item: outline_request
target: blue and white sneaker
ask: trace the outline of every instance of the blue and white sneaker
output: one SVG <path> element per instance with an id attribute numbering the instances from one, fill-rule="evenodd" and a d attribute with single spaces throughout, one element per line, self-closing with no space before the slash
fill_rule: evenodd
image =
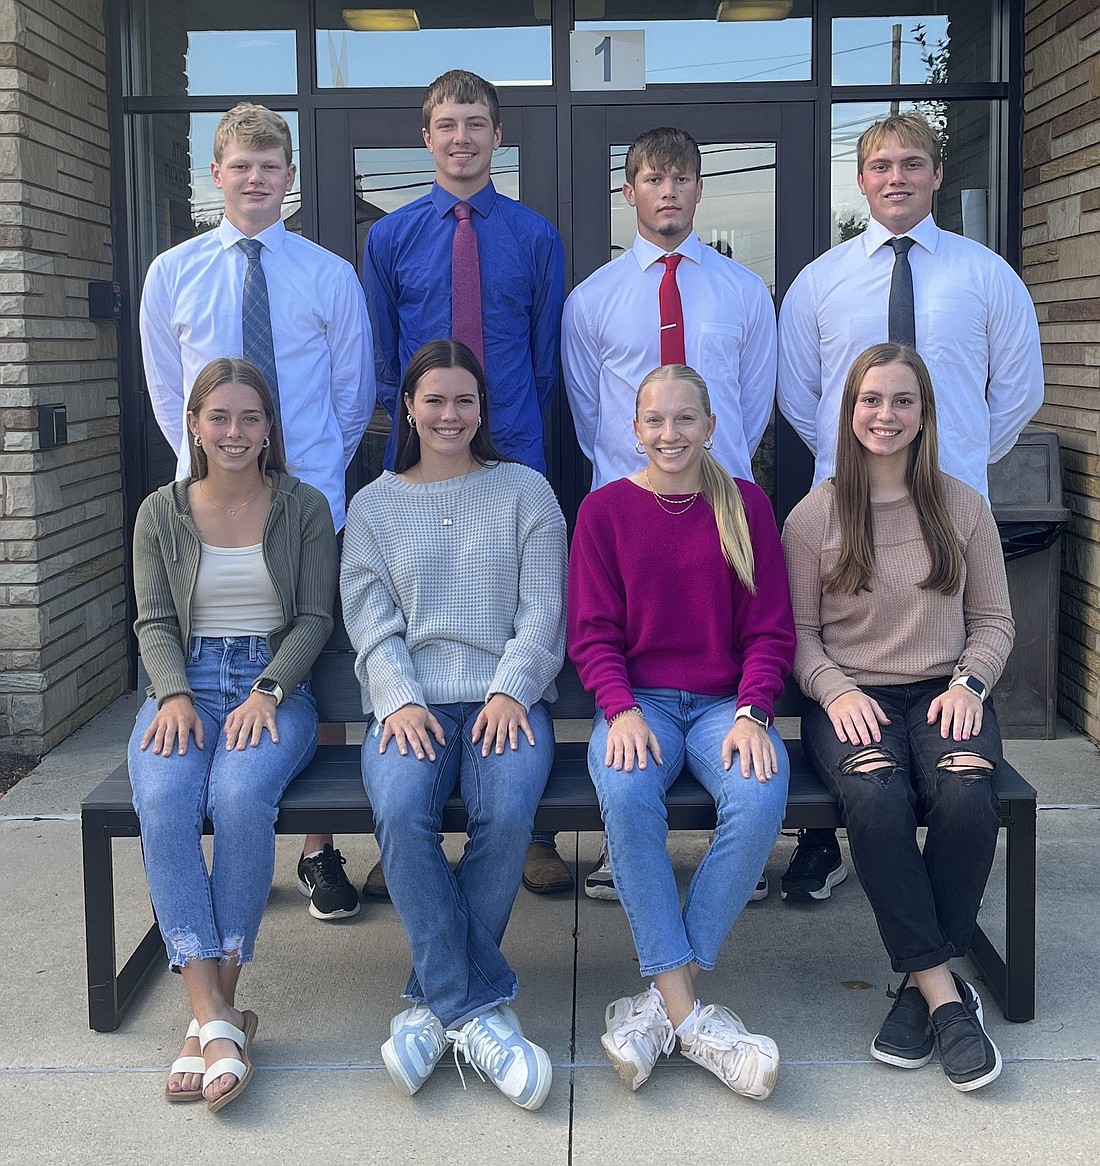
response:
<path id="1" fill-rule="evenodd" d="M 487 1078 L 510 1100 L 520 1107 L 529 1110 L 538 1109 L 545 1100 L 552 1082 L 552 1066 L 546 1051 L 524 1037 L 516 1013 L 507 1005 L 499 1005 L 455 1030 L 449 1030 L 445 1035 L 454 1041 L 456 1065 L 460 1051 L 483 1080 Z"/>
<path id="2" fill-rule="evenodd" d="M 381 1047 L 382 1059 L 393 1081 L 402 1091 L 411 1096 L 421 1088 L 433 1071 L 449 1044 L 440 1021 L 425 1005 L 417 1004 L 392 1018 L 390 1027 L 392 1036 Z"/>

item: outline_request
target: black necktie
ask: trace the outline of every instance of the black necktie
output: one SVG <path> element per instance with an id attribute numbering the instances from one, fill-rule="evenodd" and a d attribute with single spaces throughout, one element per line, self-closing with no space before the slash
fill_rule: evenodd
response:
<path id="1" fill-rule="evenodd" d="M 888 242 L 896 255 L 892 271 L 889 298 L 888 321 L 888 341 L 915 347 L 915 317 L 913 279 L 908 253 L 915 241 L 907 237 L 895 237 Z"/>

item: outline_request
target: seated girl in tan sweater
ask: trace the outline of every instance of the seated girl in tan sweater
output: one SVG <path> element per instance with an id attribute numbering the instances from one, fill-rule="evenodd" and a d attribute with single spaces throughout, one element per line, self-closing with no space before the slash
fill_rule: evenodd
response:
<path id="1" fill-rule="evenodd" d="M 840 409 L 836 473 L 794 508 L 783 531 L 798 639 L 794 674 L 810 701 L 802 720 L 803 746 L 817 773 L 838 794 L 853 861 L 873 909 L 893 970 L 904 975 L 888 1014 L 870 1049 L 875 1059 L 904 1068 L 923 1067 L 936 1051 L 953 1087 L 967 1092 L 995 1080 L 1003 1062 L 982 1026 L 982 1005 L 974 988 L 950 970 L 949 960 L 966 953 L 993 857 L 999 821 L 991 780 L 1002 753 L 994 709 L 985 701 L 1012 648 L 1013 630 L 1004 565 L 995 520 L 979 493 L 939 470 L 935 400 L 927 368 L 915 350 L 894 344 L 879 344 L 859 355 L 849 372 Z M 923 853 L 915 838 L 918 814 L 928 825 Z"/>

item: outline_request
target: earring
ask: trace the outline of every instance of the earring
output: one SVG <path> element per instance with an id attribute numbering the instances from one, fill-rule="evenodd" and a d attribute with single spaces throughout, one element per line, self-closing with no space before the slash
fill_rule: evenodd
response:
<path id="1" fill-rule="evenodd" d="M 645 451 L 644 447 L 639 439 L 635 444 L 635 449 L 639 455 L 644 455 Z"/>
<path id="2" fill-rule="evenodd" d="M 269 436 L 265 436 L 262 443 L 262 449 L 268 449 L 271 443 Z"/>
<path id="3" fill-rule="evenodd" d="M 201 437 L 197 434 L 193 434 L 193 441 L 196 448 L 202 448 Z"/>
<path id="4" fill-rule="evenodd" d="M 480 428 L 482 421 L 481 417 L 479 416 L 477 420 L 475 428 Z"/>
<path id="5" fill-rule="evenodd" d="M 923 422 L 921 422 L 918 427 L 918 433 L 923 431 Z"/>
<path id="6" fill-rule="evenodd" d="M 410 411 L 407 415 L 407 421 L 411 429 L 415 430 L 416 426 L 415 420 Z"/>
<path id="7" fill-rule="evenodd" d="M 703 446 L 704 450 L 711 450 L 713 445 L 713 440 L 709 438 L 704 441 Z"/>

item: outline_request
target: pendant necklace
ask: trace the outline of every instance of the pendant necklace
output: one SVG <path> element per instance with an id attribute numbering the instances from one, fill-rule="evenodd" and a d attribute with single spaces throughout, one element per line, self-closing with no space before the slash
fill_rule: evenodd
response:
<path id="1" fill-rule="evenodd" d="M 644 473 L 646 485 L 662 510 L 672 515 L 680 515 L 686 513 L 697 499 L 701 491 L 697 491 L 685 497 L 673 497 L 660 494 L 651 484 L 648 465 Z"/>
<path id="2" fill-rule="evenodd" d="M 201 479 L 196 482 L 200 492 L 207 501 L 214 507 L 222 510 L 229 516 L 234 516 L 262 494 L 266 488 L 266 483 L 261 486 L 260 490 L 246 501 L 233 508 L 227 508 L 216 502 L 209 496 L 203 487 Z"/>
<path id="3" fill-rule="evenodd" d="M 464 492 L 467 478 L 478 463 L 471 461 L 471 465 L 463 475 L 458 490 L 454 492 L 452 502 L 460 501 Z M 454 523 L 453 514 L 443 513 L 440 524 L 445 527 L 452 527 Z M 423 472 L 422 465 L 418 463 L 417 468 L 422 485 L 428 485 Z M 447 500 L 443 499 L 442 505 L 447 506 Z"/>

